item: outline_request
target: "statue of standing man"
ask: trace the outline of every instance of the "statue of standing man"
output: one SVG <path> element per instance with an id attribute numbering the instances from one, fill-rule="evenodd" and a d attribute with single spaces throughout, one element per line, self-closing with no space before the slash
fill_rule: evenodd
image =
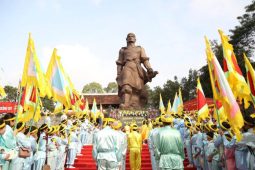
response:
<path id="1" fill-rule="evenodd" d="M 145 51 L 141 46 L 135 46 L 136 38 L 134 33 L 129 33 L 126 39 L 127 43 L 127 47 L 122 47 L 119 52 L 119 57 L 116 62 L 117 66 L 117 76 L 116 80 L 118 85 L 118 94 L 121 99 L 120 109 L 138 109 L 143 107 L 147 102 L 147 96 L 148 98 L 147 92 L 144 86 L 147 82 L 151 82 L 152 78 L 153 78 L 159 73 L 153 70 L 149 62 L 149 58 L 146 56 Z"/>

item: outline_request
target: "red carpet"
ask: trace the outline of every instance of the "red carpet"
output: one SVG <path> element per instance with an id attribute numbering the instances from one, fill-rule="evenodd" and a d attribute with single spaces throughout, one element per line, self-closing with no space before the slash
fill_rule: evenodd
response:
<path id="1" fill-rule="evenodd" d="M 83 155 L 81 156 L 77 156 L 77 158 L 75 161 L 74 168 L 67 168 L 64 170 L 96 170 L 96 166 L 95 162 L 92 157 L 92 145 L 88 145 L 83 147 L 82 152 Z M 152 170 L 151 166 L 150 153 L 147 145 L 143 145 L 142 156 L 142 166 L 141 170 Z M 130 170 L 129 160 L 129 156 L 127 152 L 126 163 L 126 170 Z M 197 168 L 189 168 L 185 167 L 188 165 L 188 161 L 186 158 L 184 161 L 185 170 L 194 170 Z"/>

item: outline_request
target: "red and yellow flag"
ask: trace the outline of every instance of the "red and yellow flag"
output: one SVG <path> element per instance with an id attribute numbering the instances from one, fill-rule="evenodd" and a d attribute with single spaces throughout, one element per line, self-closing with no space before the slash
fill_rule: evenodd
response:
<path id="1" fill-rule="evenodd" d="M 246 72 L 247 78 L 247 82 L 249 86 L 250 92 L 251 90 L 251 95 L 253 99 L 253 104 L 255 100 L 255 72 L 249 60 L 248 59 L 245 54 L 243 54 L 245 63 Z"/>
<path id="2" fill-rule="evenodd" d="M 197 103 L 198 109 L 197 107 L 198 113 L 198 122 L 201 122 L 199 121 L 204 120 L 209 117 L 209 112 L 208 105 L 207 105 L 205 96 L 200 82 L 200 80 L 198 77 L 197 82 Z"/>
<path id="3" fill-rule="evenodd" d="M 219 33 L 221 38 L 223 50 L 224 59 L 223 57 L 223 69 L 226 77 L 228 81 L 230 87 L 236 99 L 239 99 L 241 102 L 243 98 L 245 103 L 245 107 L 246 109 L 249 105 L 248 106 L 248 101 L 251 101 L 250 92 L 250 90 L 243 76 L 240 68 L 238 65 L 235 54 L 233 50 L 233 46 L 229 43 L 229 38 L 224 34 L 222 30 L 219 30 Z"/>
<path id="4" fill-rule="evenodd" d="M 237 138 L 237 140 L 241 140 L 241 134 L 240 129 L 243 127 L 244 123 L 243 117 L 238 104 L 227 80 L 222 69 L 221 69 L 220 65 L 211 48 L 208 40 L 205 37 L 206 45 L 206 52 L 209 69 L 211 69 L 212 76 L 210 77 L 211 79 L 212 84 L 214 84 L 214 82 L 217 82 L 217 88 L 215 88 L 219 91 L 214 95 L 215 99 L 215 100 L 219 100 L 222 104 L 230 124 Z"/>

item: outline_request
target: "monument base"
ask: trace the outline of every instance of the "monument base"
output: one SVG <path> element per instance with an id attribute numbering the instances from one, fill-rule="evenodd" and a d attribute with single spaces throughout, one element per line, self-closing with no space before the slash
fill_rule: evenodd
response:
<path id="1" fill-rule="evenodd" d="M 123 124 L 124 125 L 128 124 L 135 123 L 139 126 L 143 125 L 142 124 L 142 121 L 146 119 L 150 118 L 148 114 L 148 111 L 142 110 L 134 110 L 136 111 L 128 110 L 119 110 L 118 114 L 119 112 L 118 118 Z"/>

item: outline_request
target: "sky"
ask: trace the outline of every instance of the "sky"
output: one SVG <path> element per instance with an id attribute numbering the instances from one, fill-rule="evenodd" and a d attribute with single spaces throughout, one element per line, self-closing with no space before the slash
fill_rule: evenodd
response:
<path id="1" fill-rule="evenodd" d="M 204 37 L 205 35 L 212 40 L 220 40 L 218 29 L 222 29 L 226 34 L 230 34 L 229 30 L 240 24 L 236 18 L 245 12 L 244 7 L 252 2 L 249 0 L 149 0 L 43 0 L 0 0 L 0 85 L 11 85 L 17 87 L 22 75 L 29 32 L 31 32 L 35 43 L 35 47 L 37 55 L 41 63 L 42 68 L 46 71 L 52 53 L 54 48 L 58 48 L 58 53 L 61 57 L 61 61 L 65 70 L 70 77 L 76 89 L 80 92 L 85 84 L 96 81 L 105 87 L 116 79 L 116 62 L 120 48 L 126 46 L 126 35 L 130 32 L 136 33 L 136 44 L 142 46 L 145 50 L 153 69 L 160 73 L 148 85 L 152 88 L 156 86 L 162 86 L 168 80 L 173 80 L 175 74 L 180 79 L 188 74 L 188 69 L 200 69 L 206 62 Z"/>

